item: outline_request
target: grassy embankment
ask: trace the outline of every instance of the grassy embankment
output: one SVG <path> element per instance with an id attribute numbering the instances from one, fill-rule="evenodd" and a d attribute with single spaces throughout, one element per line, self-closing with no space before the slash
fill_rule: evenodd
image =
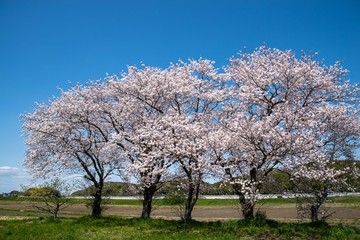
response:
<path id="1" fill-rule="evenodd" d="M 259 219 L 253 221 L 247 222 L 243 220 L 237 221 L 198 222 L 194 221 L 185 223 L 181 221 L 156 219 L 123 218 L 119 217 L 109 216 L 95 219 L 90 217 L 84 217 L 77 219 L 61 219 L 56 221 L 39 218 L 33 218 L 21 220 L 0 220 L 0 239 L 26 239 L 30 240 L 47 239 L 84 239 L 88 240 L 97 239 L 199 239 L 355 239 L 360 239 L 360 228 L 338 225 L 334 227 L 322 222 L 314 224 L 308 223 L 282 223 L 271 220 Z"/>

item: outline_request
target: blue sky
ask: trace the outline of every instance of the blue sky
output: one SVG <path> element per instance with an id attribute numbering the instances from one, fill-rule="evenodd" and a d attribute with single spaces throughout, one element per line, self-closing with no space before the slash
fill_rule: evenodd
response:
<path id="1" fill-rule="evenodd" d="M 25 149 L 21 135 L 21 126 L 19 115 L 32 111 L 35 106 L 34 102 L 45 102 L 53 96 L 58 96 L 57 86 L 68 90 L 70 81 L 74 83 L 103 78 L 106 73 L 117 74 L 126 69 L 127 65 L 139 65 L 143 62 L 148 65 L 166 67 L 169 62 L 175 62 L 179 59 L 197 58 L 201 57 L 215 60 L 219 67 L 227 63 L 229 58 L 235 55 L 245 47 L 250 51 L 264 43 L 273 48 L 291 49 L 300 54 L 301 50 L 319 52 L 319 60 L 324 59 L 326 64 L 332 64 L 338 60 L 343 60 L 343 66 L 350 70 L 349 79 L 353 82 L 360 82 L 360 1 L 354 0 L 291 0 L 218 0 L 142 0 L 123 1 L 67 0 L 0 0 L 0 137 L 0 193 L 20 188 L 20 184 L 27 183 L 30 179 L 22 165 Z"/>

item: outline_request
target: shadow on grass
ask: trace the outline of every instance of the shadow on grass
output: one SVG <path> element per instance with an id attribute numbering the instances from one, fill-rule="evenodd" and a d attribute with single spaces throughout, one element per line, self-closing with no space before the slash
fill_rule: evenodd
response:
<path id="1" fill-rule="evenodd" d="M 139 231 L 143 231 L 166 234 L 187 234 L 198 233 L 205 238 L 223 239 L 221 238 L 231 239 L 234 237 L 240 237 L 249 236 L 258 239 L 342 239 L 346 238 L 352 234 L 360 238 L 360 229 L 353 227 L 346 227 L 339 225 L 335 226 L 331 226 L 325 222 L 321 221 L 313 223 L 288 223 L 278 222 L 274 220 L 259 218 L 252 220 L 236 220 L 204 222 L 192 220 L 188 221 L 156 219 L 128 218 L 123 218 L 112 216 L 107 216 L 95 218 L 87 216 L 75 220 L 77 224 L 98 227 L 104 227 L 108 228 L 121 226 L 133 228 Z"/>

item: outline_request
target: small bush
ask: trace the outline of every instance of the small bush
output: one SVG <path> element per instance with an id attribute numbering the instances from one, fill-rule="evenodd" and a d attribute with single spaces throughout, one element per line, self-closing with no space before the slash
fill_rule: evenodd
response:
<path id="1" fill-rule="evenodd" d="M 166 194 L 163 200 L 164 204 L 169 205 L 181 205 L 185 204 L 185 197 L 183 193 L 181 192 L 173 191 L 175 192 L 170 192 Z"/>

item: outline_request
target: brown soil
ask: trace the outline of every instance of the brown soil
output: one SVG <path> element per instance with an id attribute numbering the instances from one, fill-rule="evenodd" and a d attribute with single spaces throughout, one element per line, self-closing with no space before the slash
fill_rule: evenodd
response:
<path id="1" fill-rule="evenodd" d="M 202 220 L 240 219 L 241 215 L 238 207 L 234 206 L 200 206 L 194 208 L 193 215 L 194 219 Z M 259 207 L 261 211 L 265 211 L 268 217 L 274 219 L 297 219 L 296 204 L 266 204 Z M 0 216 L 11 215 L 28 215 L 30 211 L 35 213 L 38 215 L 44 215 L 39 212 L 27 202 L 0 201 Z M 359 204 L 330 204 L 332 212 L 336 212 L 330 217 L 333 219 L 360 219 L 360 209 Z M 122 206 L 112 205 L 106 207 L 104 214 L 134 217 L 140 216 L 141 212 L 141 206 Z M 177 218 L 180 216 L 176 213 L 178 209 L 174 207 L 155 206 L 153 210 L 153 217 L 172 218 Z M 72 205 L 60 212 L 60 216 L 78 216 L 85 215 L 90 213 L 90 209 L 83 205 Z"/>

